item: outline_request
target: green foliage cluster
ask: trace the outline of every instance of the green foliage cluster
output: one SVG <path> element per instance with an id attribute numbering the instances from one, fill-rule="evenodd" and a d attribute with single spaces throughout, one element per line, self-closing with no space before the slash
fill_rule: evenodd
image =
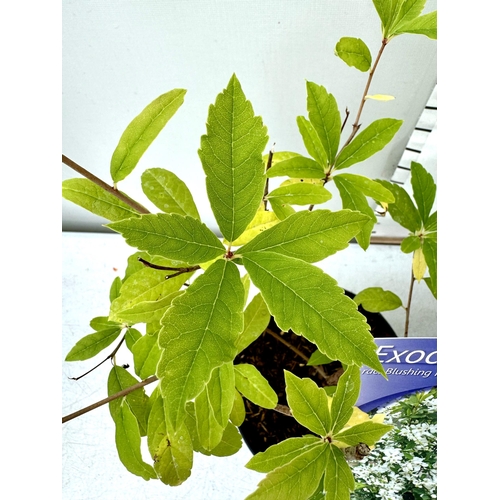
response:
<path id="1" fill-rule="evenodd" d="M 147 480 L 156 478 L 173 487 L 190 477 L 194 452 L 217 456 L 232 455 L 242 446 L 238 429 L 245 417 L 243 397 L 265 408 L 275 409 L 278 397 L 254 365 L 233 363 L 236 356 L 265 330 L 272 315 L 280 328 L 306 337 L 318 347 L 318 355 L 342 362 L 346 368 L 332 396 L 313 382 L 286 372 L 287 396 L 292 415 L 313 434 L 285 441 L 252 458 L 247 467 L 268 474 L 251 498 L 349 498 L 355 483 L 343 449 L 363 443 L 373 446 L 391 427 L 372 419 L 349 425 L 360 389 L 360 365 L 366 365 L 385 375 L 367 321 L 333 278 L 314 264 L 346 247 L 353 238 L 366 250 L 376 218 L 367 197 L 388 208 L 393 218 L 413 233 L 403 242 L 403 251 L 411 251 L 430 268 L 429 286 L 435 291 L 437 217 L 431 211 L 436 186 L 421 165 L 411 167 L 416 207 L 406 193 L 390 183 L 344 172 L 382 150 L 398 132 L 402 121 L 386 117 L 375 121 L 359 132 L 359 124 L 341 147 L 343 125 L 336 100 L 323 86 L 307 81 L 307 115 L 296 118 L 298 127 L 310 158 L 293 152 L 264 153 L 268 140 L 267 129 L 247 98 L 235 74 L 211 106 L 198 154 L 206 177 L 207 194 L 223 241 L 203 223 L 187 185 L 173 173 L 161 168 L 147 169 L 141 178 L 143 192 L 159 212 L 139 209 L 116 185 L 134 170 L 144 152 L 179 108 L 187 91 L 177 88 L 155 99 L 126 128 L 111 159 L 112 190 L 89 179 L 71 179 L 63 182 L 63 197 L 111 221 L 107 226 L 121 235 L 136 251 L 129 259 L 125 275 L 111 283 L 109 315 L 91 320 L 92 333 L 81 339 L 67 355 L 66 361 L 85 360 L 97 355 L 125 332 L 122 340 L 133 355 L 135 377 L 122 367 L 113 366 L 107 383 L 110 397 L 152 376 L 160 382 L 149 396 L 142 387 L 110 402 L 109 409 L 116 426 L 116 444 L 120 460 L 130 472 Z M 426 1 L 373 0 L 382 22 L 384 47 L 392 37 L 405 33 L 419 33 L 436 38 L 435 13 L 419 16 Z M 363 72 L 372 68 L 370 51 L 360 39 L 342 38 L 336 48 L 338 57 Z M 331 198 L 329 182 L 333 181 L 344 205 L 338 212 L 313 208 Z M 145 461 L 141 453 L 141 439 L 146 439 L 152 462 Z M 269 179 L 286 176 L 286 180 L 269 192 Z M 249 299 L 250 282 L 259 290 Z"/>

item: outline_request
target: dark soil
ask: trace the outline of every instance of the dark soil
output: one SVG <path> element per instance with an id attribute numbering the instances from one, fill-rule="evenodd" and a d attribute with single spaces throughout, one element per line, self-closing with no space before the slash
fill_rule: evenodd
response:
<path id="1" fill-rule="evenodd" d="M 305 360 L 288 347 L 278 340 L 270 333 L 264 332 L 261 336 L 237 356 L 235 363 L 252 363 L 268 381 L 278 396 L 278 404 L 287 405 L 283 370 L 286 369 L 301 378 L 308 377 L 315 381 L 319 386 L 336 385 L 338 378 L 342 372 L 342 368 L 339 362 L 330 363 L 321 367 L 326 377 L 318 372 L 315 367 L 307 366 Z M 240 429 L 242 436 L 252 453 L 265 451 L 268 447 L 291 437 L 297 437 L 312 433 L 289 416 L 276 411 L 262 408 L 245 399 L 246 409 L 246 418 Z M 308 359 L 315 350 L 316 346 L 303 337 L 296 335 L 292 332 L 281 332 L 271 317 L 269 329 L 302 352 Z M 395 333 L 381 314 L 369 313 L 360 307 L 359 309 L 367 318 L 373 337 L 396 337 Z M 346 295 L 352 298 L 354 294 L 346 291 Z"/>

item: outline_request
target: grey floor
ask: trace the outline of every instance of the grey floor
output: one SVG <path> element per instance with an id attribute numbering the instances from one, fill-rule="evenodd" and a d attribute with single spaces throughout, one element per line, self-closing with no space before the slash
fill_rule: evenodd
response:
<path id="1" fill-rule="evenodd" d="M 264 476 L 243 467 L 252 455 L 245 445 L 235 456 L 223 458 L 214 458 L 196 454 L 191 477 L 182 486 L 170 488 L 157 481 L 145 481 L 127 472 L 118 459 L 114 443 L 114 431 L 108 408 L 104 406 L 63 425 L 62 446 L 62 498 L 71 500 L 114 499 L 126 500 L 139 499 L 201 499 L 206 500 L 243 499 L 254 490 Z M 117 235 L 100 233 L 63 233 L 62 240 L 63 267 L 62 340 L 62 360 L 78 339 L 91 332 L 88 321 L 96 316 L 107 315 L 109 306 L 108 291 L 113 278 L 124 274 L 127 258 L 134 251 Z M 406 303 L 411 271 L 411 256 L 402 254 L 397 246 L 373 245 L 365 252 L 356 245 L 351 246 L 321 263 L 322 268 L 334 277 L 342 287 L 356 293 L 367 286 L 379 286 L 397 293 Z M 85 372 L 95 364 L 94 359 L 84 362 L 72 363 L 62 362 L 62 414 L 66 415 L 106 397 L 107 378 L 111 365 L 107 363 L 77 382 L 69 379 Z M 415 287 L 409 336 L 420 337 L 436 337 L 436 302 L 423 282 Z M 384 315 L 396 332 L 402 332 L 405 317 L 401 310 Z M 120 365 L 129 361 L 124 349 L 117 361 Z"/>

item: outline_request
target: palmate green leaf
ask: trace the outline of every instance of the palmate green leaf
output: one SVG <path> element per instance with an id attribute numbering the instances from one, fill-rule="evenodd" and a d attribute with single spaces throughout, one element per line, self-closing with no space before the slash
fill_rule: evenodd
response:
<path id="1" fill-rule="evenodd" d="M 329 445 L 327 455 L 325 458 L 326 466 L 324 481 L 324 486 L 326 493 L 325 500 L 350 500 L 350 494 L 355 488 L 355 482 L 350 468 L 342 452 L 335 445 Z"/>
<path id="2" fill-rule="evenodd" d="M 242 332 L 238 337 L 236 341 L 236 345 L 238 353 L 242 351 L 260 336 L 268 326 L 270 319 L 270 314 L 266 305 L 260 293 L 259 293 L 253 297 L 253 298 L 244 311 L 244 327 Z"/>
<path id="3" fill-rule="evenodd" d="M 393 203 L 395 200 L 394 196 L 391 191 L 384 187 L 378 182 L 367 177 L 355 174 L 343 173 L 345 174 L 339 174 L 334 177 L 337 179 L 339 178 L 348 182 L 355 187 L 365 195 L 379 202 L 389 203 Z"/>
<path id="4" fill-rule="evenodd" d="M 171 259 L 179 260 L 191 265 L 207 262 L 222 255 L 225 250 L 224 246 L 205 224 L 189 216 L 183 216 L 176 214 L 148 214 L 136 219 L 130 219 L 106 225 L 111 229 L 122 234 L 129 245 L 142 250 Z"/>
<path id="5" fill-rule="evenodd" d="M 368 446 L 372 446 L 379 441 L 381 437 L 391 430 L 393 426 L 368 420 L 368 421 L 355 425 L 335 434 L 334 439 L 343 443 L 349 446 L 355 446 L 361 443 L 367 444 Z"/>
<path id="6" fill-rule="evenodd" d="M 141 304 L 153 302 L 160 302 L 159 307 L 165 304 L 165 300 L 170 303 L 172 299 L 171 294 L 178 291 L 186 280 L 192 273 L 182 274 L 167 280 L 165 278 L 168 272 L 149 268 L 142 266 L 142 269 L 134 273 L 123 283 L 119 297 L 112 302 L 110 309 L 110 319 L 117 321 L 122 321 L 127 322 L 132 320 L 133 314 L 126 319 L 121 317 L 121 312 L 125 311 L 126 315 L 134 312 L 143 307 Z M 152 316 L 149 321 L 153 320 Z M 141 320 L 144 318 L 137 318 Z"/>
<path id="7" fill-rule="evenodd" d="M 278 398 L 275 392 L 271 387 L 268 382 L 253 365 L 243 363 L 234 366 L 235 380 L 236 389 L 245 397 L 255 404 L 264 408 L 271 409 L 275 408 L 278 402 Z"/>
<path id="8" fill-rule="evenodd" d="M 356 295 L 353 300 L 359 305 L 361 305 L 366 310 L 373 313 L 393 310 L 403 306 L 401 299 L 397 295 L 390 291 L 386 291 L 379 287 L 371 287 L 363 290 Z"/>
<path id="9" fill-rule="evenodd" d="M 119 406 L 114 419 L 116 426 L 115 437 L 116 445 L 119 457 L 122 463 L 127 469 L 131 473 L 139 476 L 146 480 L 157 478 L 157 474 L 151 465 L 143 461 L 141 453 L 141 438 L 138 424 L 136 418 L 128 406 L 125 404 Z"/>
<path id="10" fill-rule="evenodd" d="M 332 359 L 337 359 L 346 364 L 365 364 L 384 374 L 383 368 L 375 352 L 376 348 L 364 316 L 358 312 L 356 304 L 346 296 L 335 280 L 313 265 L 278 253 L 263 251 L 245 253 L 242 257 L 243 263 L 253 282 L 259 289 L 270 311 L 280 328 L 284 331 L 291 329 L 298 335 L 302 335 L 315 344 L 325 354 Z"/>
<path id="11" fill-rule="evenodd" d="M 114 400 L 109 403 L 109 409 L 112 417 L 115 421 L 119 408 L 124 405 L 128 405 L 136 418 L 139 426 L 141 436 L 146 435 L 147 427 L 147 423 L 149 412 L 149 399 L 142 387 L 123 397 Z M 114 366 L 110 372 L 108 379 L 108 396 L 113 395 L 140 382 L 124 368 L 119 366 Z"/>
<path id="12" fill-rule="evenodd" d="M 310 122 L 316 131 L 326 153 L 328 165 L 333 165 L 339 146 L 341 131 L 341 119 L 336 100 L 332 94 L 328 93 L 324 87 L 308 81 L 306 82 L 307 94 L 307 109 Z"/>
<path id="13" fill-rule="evenodd" d="M 177 427 L 185 417 L 185 403 L 197 396 L 209 380 L 213 369 L 233 359 L 237 351 L 235 343 L 243 328 L 244 290 L 237 267 L 232 261 L 218 260 L 191 284 L 185 292 L 174 300 L 162 319 L 162 329 L 160 333 L 159 343 L 163 353 L 157 369 L 157 375 L 161 381 L 161 390 L 168 403 L 167 407 L 173 426 Z"/>
<path id="14" fill-rule="evenodd" d="M 437 239 L 437 210 L 430 215 L 425 224 L 426 237 L 429 238 L 433 238 Z"/>
<path id="15" fill-rule="evenodd" d="M 342 37 L 336 45 L 334 53 L 350 66 L 364 72 L 368 71 L 371 67 L 372 60 L 370 51 L 364 42 L 360 38 L 346 37 Z"/>
<path id="16" fill-rule="evenodd" d="M 280 219 L 271 211 L 264 210 L 264 204 L 262 203 L 253 220 L 242 234 L 237 239 L 232 242 L 232 246 L 239 246 L 245 244 L 253 239 L 257 235 L 278 223 Z M 224 241 L 225 244 L 229 244 L 229 242 Z"/>
<path id="17" fill-rule="evenodd" d="M 301 379 L 285 369 L 285 376 L 287 400 L 293 416 L 299 423 L 313 432 L 321 436 L 326 436 L 330 430 L 331 426 L 331 418 L 327 394 L 323 389 L 318 387 L 311 379 L 307 378 Z"/>
<path id="18" fill-rule="evenodd" d="M 392 139 L 402 125 L 403 121 L 389 118 L 383 118 L 373 122 L 365 129 L 360 132 L 340 153 L 335 161 L 334 170 L 344 169 L 367 159 L 384 148 Z"/>
<path id="19" fill-rule="evenodd" d="M 268 170 L 266 174 L 270 178 L 282 176 L 287 176 L 293 178 L 312 178 L 321 179 L 325 177 L 324 167 L 315 160 L 299 155 L 277 163 Z"/>
<path id="20" fill-rule="evenodd" d="M 121 285 L 122 287 L 122 282 L 121 278 L 117 276 L 113 281 L 112 284 L 110 288 L 109 297 L 110 303 L 118 297 L 120 293 Z"/>
<path id="21" fill-rule="evenodd" d="M 186 185 L 178 176 L 171 172 L 162 168 L 152 168 L 147 170 L 142 174 L 141 179 L 142 188 L 145 195 L 164 213 L 176 213 L 180 215 L 187 215 L 199 220 L 200 218 L 199 214 L 191 193 Z"/>
<path id="22" fill-rule="evenodd" d="M 283 204 L 296 205 L 301 205 L 320 204 L 330 200 L 332 196 L 330 192 L 326 189 L 323 186 L 309 183 L 295 183 L 276 188 L 267 195 L 267 199 L 271 201 L 274 199 Z"/>
<path id="23" fill-rule="evenodd" d="M 210 379 L 202 391 L 195 399 L 194 404 L 198 436 L 199 441 L 202 447 L 209 451 L 213 450 L 221 441 L 225 429 L 229 421 L 229 416 L 233 407 L 234 400 L 235 375 L 233 366 L 231 362 L 227 362 L 214 369 Z"/>
<path id="24" fill-rule="evenodd" d="M 437 187 L 431 174 L 427 172 L 421 164 L 411 161 L 411 183 L 414 197 L 422 222 L 425 226 L 434 204 Z"/>
<path id="25" fill-rule="evenodd" d="M 223 457 L 230 456 L 236 453 L 241 449 L 242 443 L 242 439 L 241 435 L 236 426 L 229 422 L 224 430 L 221 440 L 219 444 L 213 449 L 210 452 L 211 455 L 219 457 Z"/>
<path id="26" fill-rule="evenodd" d="M 343 249 L 347 248 L 351 239 L 359 233 L 370 218 L 359 212 L 354 212 L 350 210 L 344 210 L 333 212 L 325 210 L 297 212 L 275 226 L 262 233 L 238 250 L 238 254 L 257 251 L 270 251 L 282 254 L 309 262 L 317 262 Z"/>
<path id="27" fill-rule="evenodd" d="M 154 402 L 149 416 L 148 425 L 148 446 L 151 456 L 154 461 L 154 469 L 163 483 L 172 486 L 176 486 L 181 484 L 190 476 L 193 463 L 193 446 L 188 428 L 185 424 L 181 424 L 174 430 L 169 421 L 165 409 L 165 401 L 159 394 Z"/>
<path id="28" fill-rule="evenodd" d="M 396 20 L 399 13 L 402 5 L 406 0 L 372 0 L 375 7 L 382 22 L 382 26 L 383 38 L 390 38 L 390 29 Z"/>
<path id="29" fill-rule="evenodd" d="M 133 345 L 141 338 L 142 338 L 142 333 L 136 329 L 134 328 L 127 328 L 125 335 L 125 342 L 128 349 L 132 352 Z"/>
<path id="30" fill-rule="evenodd" d="M 156 367 L 159 361 L 161 353 L 158 343 L 158 335 L 145 335 L 136 342 L 132 348 L 132 352 L 134 361 L 134 368 L 135 372 L 141 379 L 145 379 L 150 376 L 154 375 L 156 372 Z"/>
<path id="31" fill-rule="evenodd" d="M 74 347 L 70 350 L 65 359 L 65 361 L 80 361 L 92 358 L 114 342 L 120 334 L 122 327 L 121 326 L 112 326 L 98 331 L 85 336 L 76 343 Z"/>
<path id="32" fill-rule="evenodd" d="M 299 116 L 297 119 L 297 124 L 305 146 L 308 152 L 316 161 L 321 167 L 323 171 L 328 167 L 328 161 L 327 154 L 322 144 L 319 136 L 312 124 L 304 116 Z"/>
<path id="33" fill-rule="evenodd" d="M 354 365 L 350 365 L 340 377 L 337 385 L 337 389 L 332 397 L 332 401 L 330 411 L 332 416 L 331 425 L 331 430 L 333 435 L 340 431 L 349 420 L 353 412 L 353 407 L 358 399 L 361 385 L 360 368 Z"/>
<path id="34" fill-rule="evenodd" d="M 250 495 L 246 497 L 246 500 L 307 500 L 315 491 L 325 471 L 328 451 L 328 446 L 317 439 L 317 444 L 311 447 L 306 451 L 300 454 L 288 463 L 269 472 L 265 478 L 260 482 L 256 491 Z"/>
<path id="35" fill-rule="evenodd" d="M 141 216 L 138 212 L 131 207 L 88 179 L 80 178 L 66 179 L 62 183 L 62 197 L 97 215 L 111 221 L 116 221 Z"/>
<path id="36" fill-rule="evenodd" d="M 207 134 L 202 136 L 199 154 L 206 177 L 207 192 L 214 216 L 225 239 L 231 242 L 240 236 L 253 218 L 262 200 L 265 183 L 265 170 L 262 154 L 268 141 L 267 130 L 260 117 L 255 116 L 251 103 L 246 99 L 238 79 L 233 74 L 226 89 L 216 97 L 215 105 L 210 105 L 207 122 Z"/>
<path id="37" fill-rule="evenodd" d="M 263 473 L 268 473 L 289 463 L 296 458 L 321 444 L 321 440 L 317 436 L 307 435 L 302 437 L 289 438 L 277 444 L 270 446 L 266 451 L 255 454 L 245 466 L 249 469 Z"/>
<path id="38" fill-rule="evenodd" d="M 150 103 L 139 115 L 134 118 L 124 131 L 112 156 L 110 168 L 112 180 L 116 183 L 125 178 L 131 173 L 144 153 L 166 124 L 183 103 L 186 90 L 182 89 L 174 89 L 160 96 Z"/>
<path id="39" fill-rule="evenodd" d="M 100 316 L 94 318 L 90 321 L 90 325 L 93 330 L 98 331 L 115 327 L 121 327 L 120 323 L 112 321 L 111 322 L 107 316 Z"/>
<path id="40" fill-rule="evenodd" d="M 431 39 L 436 40 L 437 38 L 437 11 L 434 11 L 407 22 L 399 24 L 396 26 L 393 32 L 393 36 L 404 34 L 419 34 L 424 35 Z"/>
<path id="41" fill-rule="evenodd" d="M 307 364 L 309 366 L 315 366 L 324 364 L 328 364 L 334 361 L 330 358 L 322 353 L 318 350 L 316 350 L 311 355 Z"/>
<path id="42" fill-rule="evenodd" d="M 376 217 L 365 196 L 358 188 L 347 179 L 340 175 L 335 175 L 333 180 L 339 191 L 342 201 L 343 208 L 360 212 L 366 215 L 369 219 L 358 234 L 356 235 L 356 239 L 361 247 L 365 250 L 367 249 L 370 243 L 371 234 L 376 223 Z"/>
<path id="43" fill-rule="evenodd" d="M 392 192 L 396 202 L 389 204 L 388 211 L 393 219 L 402 226 L 412 232 L 419 231 L 422 227 L 422 221 L 419 212 L 407 191 L 400 186 L 384 180 L 378 180 L 381 184 Z"/>

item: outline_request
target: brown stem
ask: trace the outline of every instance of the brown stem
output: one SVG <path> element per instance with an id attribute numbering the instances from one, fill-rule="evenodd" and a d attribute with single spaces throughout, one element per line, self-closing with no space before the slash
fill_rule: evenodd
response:
<path id="1" fill-rule="evenodd" d="M 202 268 L 198 265 L 183 268 L 173 267 L 162 266 L 151 263 L 140 257 L 137 259 L 146 266 L 155 269 L 159 270 L 176 271 L 175 273 L 166 276 L 166 279 L 171 279 L 169 278 L 175 277 L 181 274 L 196 271 Z"/>
<path id="2" fill-rule="evenodd" d="M 88 412 L 89 412 L 114 400 L 127 395 L 128 394 L 145 386 L 158 380 L 158 378 L 154 375 L 138 383 L 108 397 L 100 401 L 78 411 L 66 416 L 61 419 L 63 424 Z"/>
<path id="3" fill-rule="evenodd" d="M 361 124 L 359 123 L 369 89 L 376 69 L 381 58 L 383 52 L 389 40 L 384 38 L 382 41 L 382 44 L 374 63 L 370 70 L 368 78 L 363 94 L 359 108 L 354 122 L 352 131 L 350 135 L 345 143 L 338 153 L 336 159 L 337 159 L 343 150 L 353 139 L 361 126 Z M 333 164 L 329 172 L 330 174 Z"/>
<path id="4" fill-rule="evenodd" d="M 277 340 L 286 346 L 295 353 L 303 359 L 307 363 L 309 362 L 309 358 L 297 348 L 287 341 L 278 334 L 272 330 L 268 328 L 266 328 L 265 332 L 271 335 Z M 326 380 L 328 379 L 328 375 L 325 372 L 321 366 L 314 366 L 317 372 Z"/>
<path id="5" fill-rule="evenodd" d="M 406 317 L 405 324 L 404 337 L 408 337 L 409 327 L 410 313 L 410 309 L 415 278 L 412 270 L 411 280 L 409 292 L 408 301 L 406 309 Z"/>
<path id="6" fill-rule="evenodd" d="M 129 197 L 124 193 L 109 185 L 82 167 L 75 162 L 64 155 L 62 155 L 62 162 L 94 183 L 120 200 L 128 205 L 139 213 L 143 214 L 147 214 L 151 213 L 147 209 L 137 202 Z"/>

